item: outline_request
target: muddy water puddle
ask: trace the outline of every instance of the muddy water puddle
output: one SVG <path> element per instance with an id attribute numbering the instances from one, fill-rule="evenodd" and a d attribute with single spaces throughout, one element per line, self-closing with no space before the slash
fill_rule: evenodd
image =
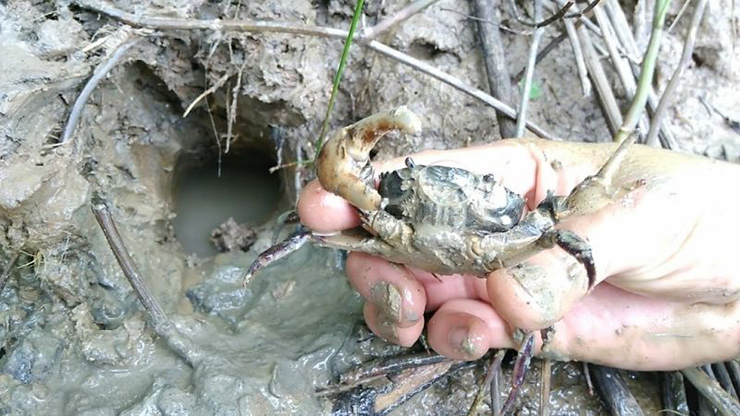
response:
<path id="1" fill-rule="evenodd" d="M 269 156 L 258 152 L 243 151 L 238 154 L 231 154 L 219 160 L 217 155 L 205 163 L 194 161 L 182 161 L 175 189 L 175 208 L 177 215 L 173 222 L 175 234 L 186 253 L 206 257 L 215 255 L 218 251 L 211 240 L 211 232 L 231 217 L 238 224 L 253 226 L 263 225 L 277 210 L 281 194 L 281 183 L 278 174 L 270 174 L 267 170 L 275 164 Z"/>

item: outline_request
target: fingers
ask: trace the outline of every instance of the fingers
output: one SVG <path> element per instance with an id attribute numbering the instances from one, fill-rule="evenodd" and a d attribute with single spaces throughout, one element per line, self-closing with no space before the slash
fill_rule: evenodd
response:
<path id="1" fill-rule="evenodd" d="M 678 302 L 669 303 L 628 293 L 605 283 L 594 289 L 592 293 L 574 306 L 563 319 L 555 324 L 548 344 L 543 348 L 539 330 L 536 334 L 536 354 L 560 361 L 575 360 L 602 364 L 619 368 L 649 371 L 667 371 L 730 359 L 740 353 L 740 332 L 738 328 L 740 320 L 740 308 L 737 304 L 727 305 L 690 305 Z M 428 341 L 434 350 L 450 358 L 470 360 L 479 358 L 490 348 L 519 348 L 519 342 L 512 337 L 512 330 L 490 305 L 477 300 L 462 299 L 446 302 L 428 322 Z"/>
<path id="2" fill-rule="evenodd" d="M 385 340 L 404 347 L 410 347 L 415 343 L 421 334 L 424 326 L 424 321 L 420 320 L 409 327 L 400 327 L 381 310 L 372 303 L 366 302 L 364 306 L 364 318 L 369 327 L 376 335 Z"/>
<path id="3" fill-rule="evenodd" d="M 491 348 L 515 348 L 516 344 L 510 336 L 511 331 L 507 324 L 496 313 L 490 305 L 482 301 L 470 299 L 456 299 L 444 303 L 429 321 L 428 328 L 428 342 L 433 349 L 441 354 L 454 359 L 471 360 L 479 359 Z"/>
<path id="4" fill-rule="evenodd" d="M 670 370 L 730 358 L 740 353 L 740 307 L 737 302 L 724 305 L 694 304 L 672 302 L 636 295 L 607 284 L 600 284 L 583 299 L 572 301 L 573 305 L 560 321 L 554 323 L 552 339 L 543 350 L 539 332 L 535 332 L 537 339 L 536 353 L 558 360 L 578 360 L 598 363 L 621 368 L 641 370 Z M 431 303 L 441 305 L 428 323 L 428 340 L 434 350 L 450 358 L 471 360 L 481 357 L 489 348 L 518 348 L 518 338 L 513 338 L 514 328 L 524 325 L 506 321 L 516 321 L 517 317 L 505 317 L 496 310 L 506 303 L 496 298 L 490 303 L 481 299 L 483 294 L 474 281 L 489 282 L 494 281 L 460 276 L 437 278 L 363 254 L 353 252 L 348 259 L 347 270 L 352 285 L 368 300 L 364 311 L 367 324 L 380 337 L 403 346 L 410 346 L 419 338 L 424 326 L 423 313 Z M 529 309 L 523 308 L 519 312 L 526 317 Z M 524 297 L 521 291 L 509 296 Z"/>
<path id="5" fill-rule="evenodd" d="M 651 371 L 669 371 L 729 359 L 739 354 L 740 336 L 740 308 L 737 303 L 726 305 L 690 304 L 678 302 L 668 302 L 629 293 L 608 284 L 603 284 L 594 289 L 592 293 L 580 302 L 556 325 L 553 340 L 545 350 L 545 354 L 557 359 L 570 359 L 592 362 L 620 368 Z"/>
<path id="6" fill-rule="evenodd" d="M 326 233 L 355 227 L 359 225 L 360 221 L 354 208 L 344 199 L 325 190 L 321 187 L 318 181 L 314 180 L 305 187 L 302 192 L 297 205 L 297 210 L 302 223 L 313 230 L 319 233 Z"/>
<path id="7" fill-rule="evenodd" d="M 423 325 L 423 316 L 426 304 L 426 293 L 422 285 L 405 267 L 390 263 L 382 259 L 365 254 L 356 252 L 349 255 L 346 267 L 350 282 L 355 289 L 374 307 L 373 312 L 382 312 L 386 320 L 401 328 L 407 328 L 412 327 L 421 322 Z"/>

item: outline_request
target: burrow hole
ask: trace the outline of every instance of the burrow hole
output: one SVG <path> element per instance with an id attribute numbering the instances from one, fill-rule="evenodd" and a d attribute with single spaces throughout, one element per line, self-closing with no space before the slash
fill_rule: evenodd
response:
<path id="1" fill-rule="evenodd" d="M 242 228 L 255 230 L 259 228 L 277 216 L 284 199 L 282 179 L 279 173 L 269 173 L 269 168 L 275 165 L 274 153 L 267 150 L 271 147 L 268 143 L 257 142 L 231 148 L 229 154 L 222 154 L 219 167 L 219 155 L 217 150 L 200 151 L 184 154 L 178 160 L 176 169 L 175 192 L 175 208 L 177 214 L 173 224 L 176 237 L 187 254 L 195 254 L 201 257 L 209 257 L 226 250 L 220 243 L 214 242 L 213 233 L 219 227 L 223 228 L 230 217 Z"/>

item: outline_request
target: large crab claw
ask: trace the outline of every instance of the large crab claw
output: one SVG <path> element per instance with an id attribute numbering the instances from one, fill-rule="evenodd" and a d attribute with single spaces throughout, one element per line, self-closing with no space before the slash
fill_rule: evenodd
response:
<path id="1" fill-rule="evenodd" d="M 405 133 L 415 134 L 421 130 L 420 118 L 405 106 L 401 106 L 396 109 L 379 113 L 364 119 L 340 130 L 326 142 L 320 152 L 317 163 L 317 175 L 322 187 L 328 191 L 340 196 L 359 209 L 366 211 L 376 211 L 380 209 L 381 197 L 374 185 L 374 173 L 370 164 L 370 152 L 381 137 L 395 129 Z"/>

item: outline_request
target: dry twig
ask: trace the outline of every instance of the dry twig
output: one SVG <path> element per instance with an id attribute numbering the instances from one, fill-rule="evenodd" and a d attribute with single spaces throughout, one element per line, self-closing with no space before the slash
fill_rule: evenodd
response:
<path id="1" fill-rule="evenodd" d="M 484 0 L 472 0 L 473 6 L 477 18 L 477 28 L 490 90 L 492 96 L 504 102 L 513 102 L 514 98 L 502 41 L 496 18 L 496 14 L 494 9 L 495 3 Z M 516 125 L 511 119 L 500 113 L 496 112 L 500 135 L 504 138 L 516 137 Z"/>
<path id="2" fill-rule="evenodd" d="M 551 368 L 552 364 L 550 359 L 546 358 L 542 360 L 541 379 L 540 401 L 539 414 L 541 416 L 548 416 L 550 412 L 549 403 L 549 399 L 551 383 Z"/>
<path id="3" fill-rule="evenodd" d="M 181 335 L 174 326 L 144 283 L 144 280 L 128 251 L 118 231 L 107 206 L 101 202 L 95 202 L 92 207 L 95 217 L 102 230 L 111 249 L 123 272 L 148 315 L 150 322 L 155 333 L 165 340 L 170 348 L 182 359 L 192 367 L 203 359 L 193 346 L 192 342 Z"/>
<path id="4" fill-rule="evenodd" d="M 634 96 L 637 88 L 636 82 L 628 61 L 618 50 L 618 41 L 614 33 L 614 29 L 602 8 L 596 8 L 593 12 L 595 18 L 602 32 L 602 36 L 613 65 L 618 75 L 624 89 L 627 99 L 631 100 Z M 646 115 L 642 115 L 639 120 L 639 127 L 638 131 L 643 135 L 647 130 L 649 123 Z"/>
<path id="5" fill-rule="evenodd" d="M 653 116 L 653 121 L 647 136 L 646 143 L 653 146 L 657 145 L 657 138 L 662 119 L 674 93 L 684 69 L 687 65 L 692 55 L 699 25 L 701 21 L 707 0 L 699 0 L 693 14 L 684 45 L 681 58 L 662 95 Z M 672 144 L 663 142 L 663 146 L 668 148 Z"/>
<path id="6" fill-rule="evenodd" d="M 467 413 L 468 416 L 473 416 L 477 414 L 485 396 L 488 385 L 494 386 L 492 384 L 497 375 L 500 374 L 501 366 L 502 361 L 506 353 L 506 349 L 500 349 L 493 357 L 487 370 L 485 378 L 479 387 L 477 394 L 470 408 Z M 494 391 L 491 391 L 492 398 L 491 409 L 493 414 L 498 414 L 500 411 L 500 400 L 497 400 L 498 406 L 493 400 Z M 498 399 L 498 388 L 496 391 L 496 399 Z"/>
<path id="7" fill-rule="evenodd" d="M 184 118 L 188 116 L 189 114 L 199 102 L 216 91 L 230 78 L 232 74 L 227 72 L 213 85 L 207 89 L 192 101 L 188 106 L 184 112 L 182 117 Z"/>
<path id="8" fill-rule="evenodd" d="M 530 45 L 529 56 L 518 109 L 517 113 L 516 133 L 515 137 L 522 137 L 523 135 L 530 94 L 536 61 L 537 52 L 542 35 L 544 31 L 544 27 L 537 27 L 534 32 Z M 534 0 L 534 17 L 538 22 L 542 17 L 542 0 Z"/>
<path id="9" fill-rule="evenodd" d="M 584 98 L 590 96 L 592 92 L 592 86 L 588 76 L 588 71 L 585 63 L 583 51 L 576 29 L 575 24 L 570 20 L 565 20 L 564 23 L 573 51 L 579 76 Z"/>
<path id="10" fill-rule="evenodd" d="M 83 109 L 92 93 L 99 83 L 110 71 L 132 46 L 133 46 L 141 39 L 138 37 L 134 37 L 121 44 L 110 56 L 107 60 L 101 63 L 95 70 L 93 75 L 88 81 L 74 103 L 63 132 L 60 143 L 65 143 L 72 137 L 77 127 Z"/>
<path id="11" fill-rule="evenodd" d="M 226 144 L 224 153 L 228 154 L 233 136 L 233 127 L 236 122 L 238 100 L 238 96 L 241 89 L 242 75 L 247 62 L 246 58 L 238 71 L 236 84 L 232 91 L 232 101 L 228 113 L 227 127 Z"/>
<path id="12" fill-rule="evenodd" d="M 97 0 L 75 0 L 75 3 L 82 7 L 102 13 L 121 21 L 135 26 L 161 30 L 202 30 L 251 32 L 260 33 L 265 32 L 282 33 L 340 39 L 345 39 L 349 33 L 345 30 L 289 23 L 257 21 L 215 19 L 205 20 L 153 17 L 141 16 L 126 12 L 103 1 Z M 356 41 L 372 50 L 433 77 L 483 102 L 513 119 L 516 119 L 516 111 L 511 107 L 480 90 L 467 85 L 459 79 L 377 41 L 365 42 L 360 38 Z M 527 121 L 527 127 L 534 133 L 543 138 L 554 139 L 554 137 L 535 124 Z"/>
<path id="13" fill-rule="evenodd" d="M 612 133 L 615 133 L 622 123 L 622 118 L 620 109 L 605 73 L 600 60 L 594 49 L 594 46 L 589 33 L 584 27 L 579 27 L 577 31 L 579 35 L 583 49 L 585 62 L 589 73 L 606 114 L 607 123 Z"/>
<path id="14" fill-rule="evenodd" d="M 369 41 L 377 38 L 379 35 L 400 24 L 412 16 L 437 2 L 439 0 L 415 0 L 391 16 L 381 21 L 374 26 L 366 29 L 361 32 L 360 37 L 361 41 Z"/>

